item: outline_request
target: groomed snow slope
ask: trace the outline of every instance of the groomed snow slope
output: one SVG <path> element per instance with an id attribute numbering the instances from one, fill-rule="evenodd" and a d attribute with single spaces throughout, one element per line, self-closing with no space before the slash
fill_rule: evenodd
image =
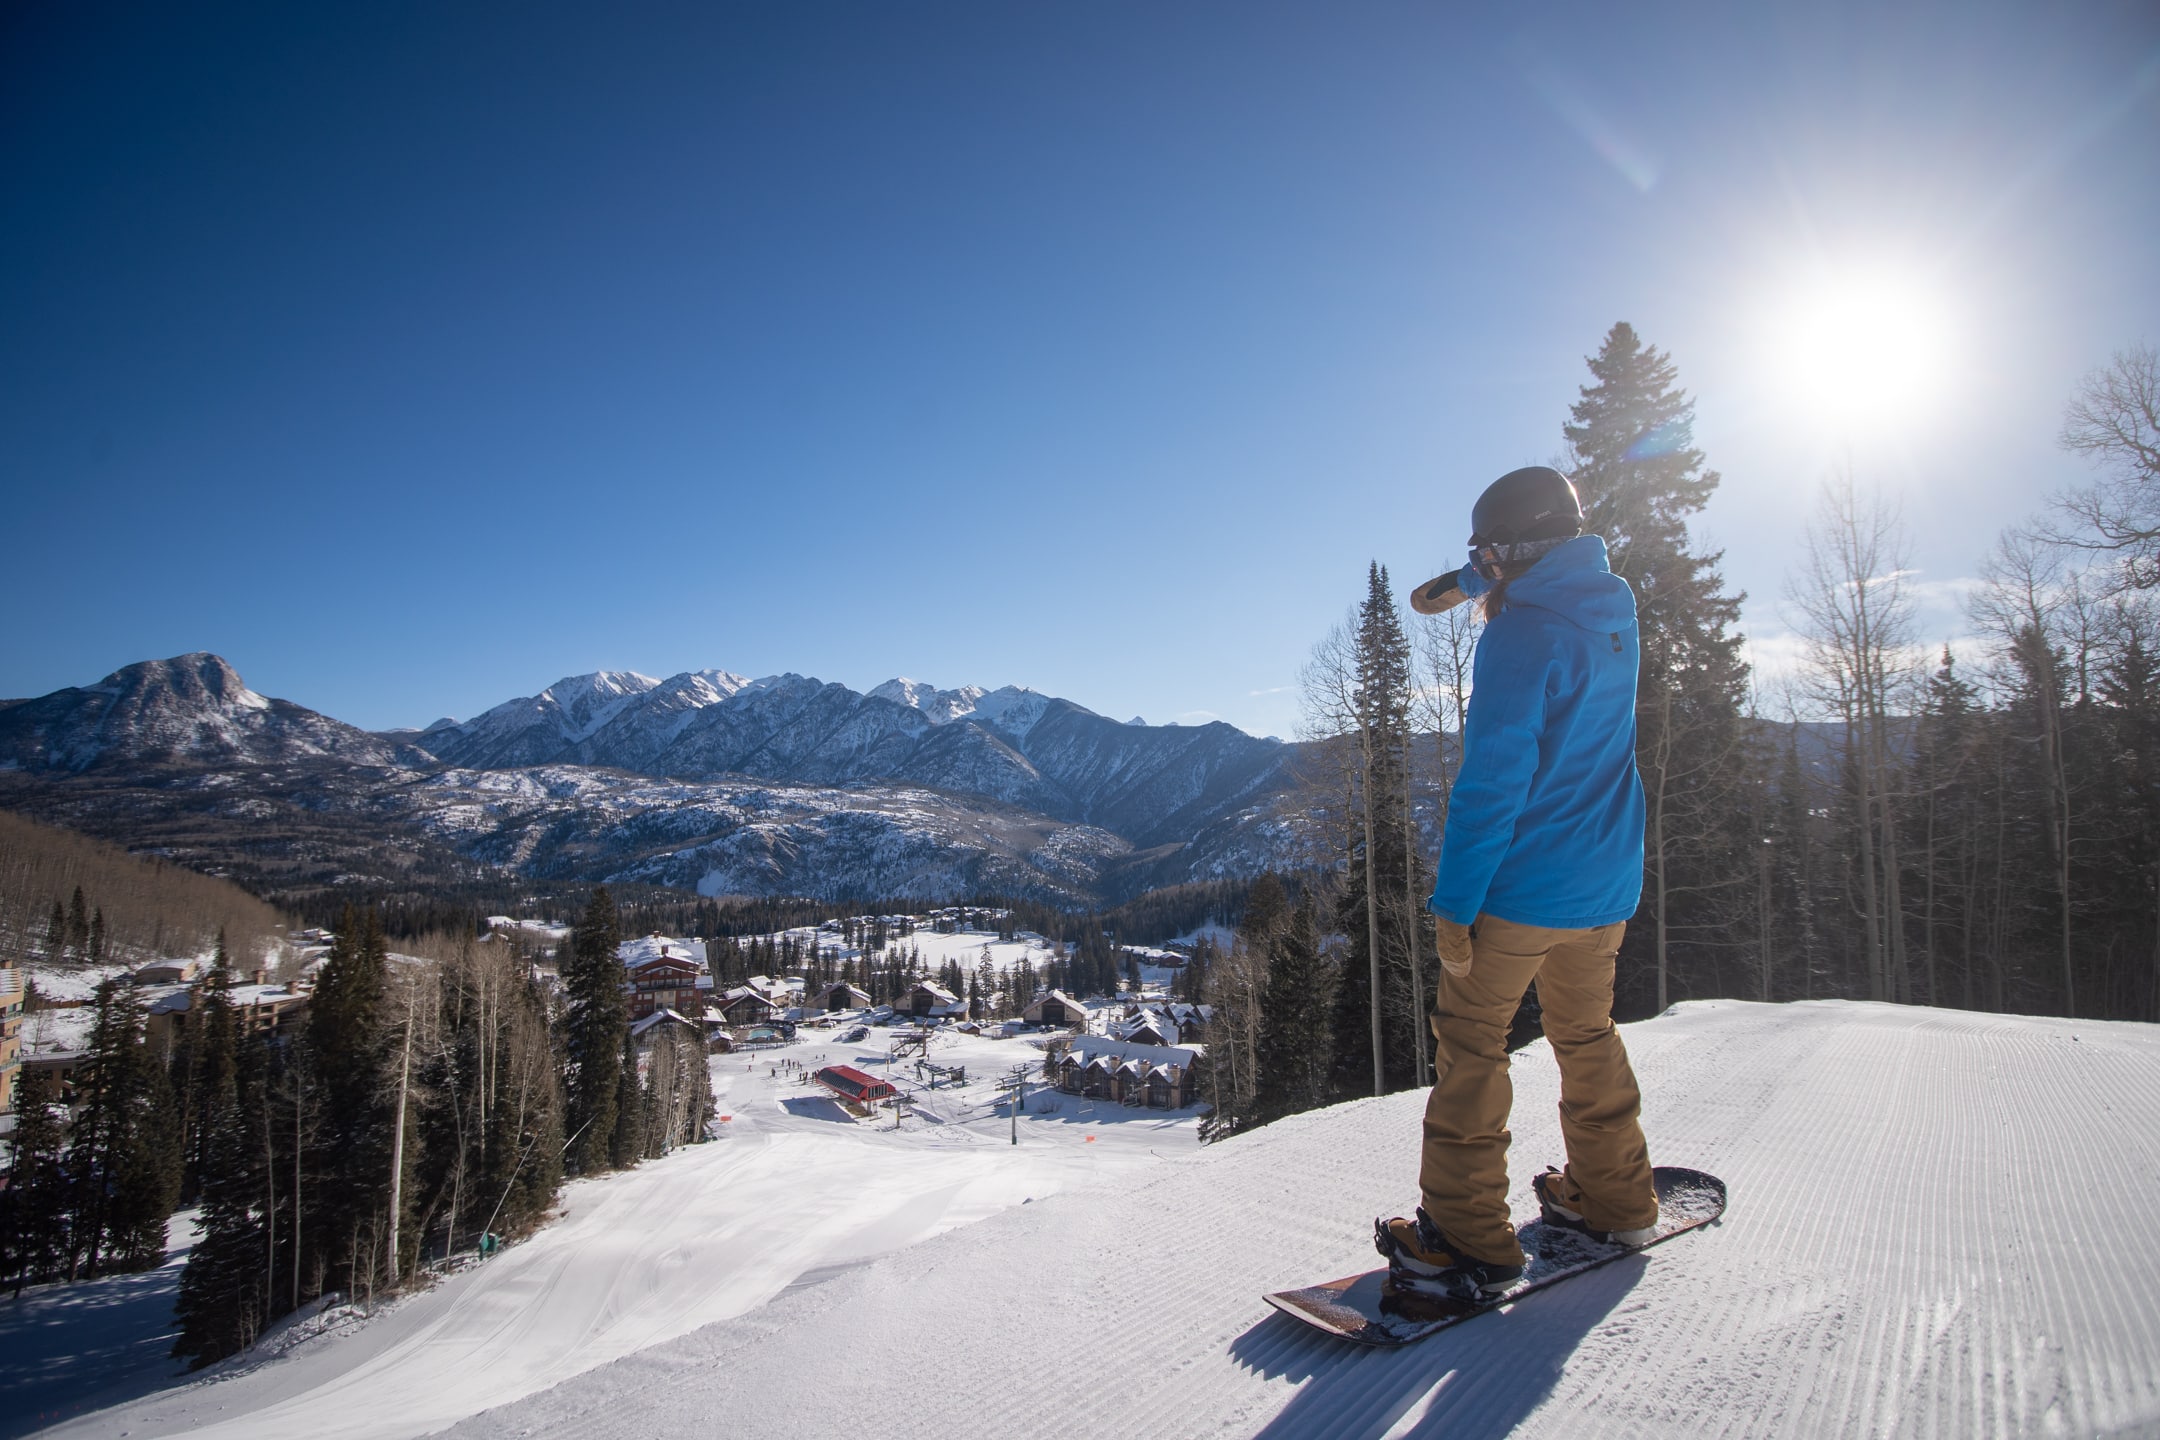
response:
<path id="1" fill-rule="evenodd" d="M 587 1369 L 761 1306 L 781 1292 L 1073 1186 L 1101 1185 L 1193 1153 L 1199 1112 L 1138 1109 L 1033 1093 L 1017 1147 L 988 1078 L 1041 1055 L 1025 1043 L 940 1033 L 930 1058 L 971 1070 L 975 1084 L 924 1091 L 905 1065 L 883 1070 L 886 1030 L 859 1044 L 807 1029 L 803 1043 L 711 1061 L 722 1138 L 619 1173 L 567 1185 L 561 1215 L 526 1241 L 356 1325 L 342 1322 L 298 1345 L 279 1344 L 183 1379 L 161 1363 L 177 1268 L 68 1286 L 42 1286 L 17 1307 L 0 1298 L 0 1389 L 15 1411 L 0 1410 L 0 1435 L 30 1433 L 32 1416 L 80 1415 L 54 1434 L 89 1436 L 189 1434 L 226 1440 L 378 1440 L 431 1433 L 491 1406 L 510 1403 Z M 808 1074 L 836 1061 L 887 1073 L 917 1095 L 906 1124 L 852 1120 Z M 14 1372 L 16 1354 L 72 1357 L 77 1363 L 53 1376 Z"/>
<path id="2" fill-rule="evenodd" d="M 1732 1205 L 1722 1225 L 1573 1281 L 1401 1353 L 1357 1352 L 1266 1311 L 1261 1292 L 1369 1267 L 1369 1219 L 1410 1203 L 1420 1096 L 1406 1094 L 1305 1115 L 1144 1173 L 1123 1192 L 1067 1194 L 995 1217 L 588 1373 L 453 1430 L 459 1437 L 655 1437 L 753 1430 L 762 1436 L 1123 1436 L 1850 1435 L 2099 1435 L 2160 1433 L 2160 1256 L 2150 1212 L 2160 1189 L 2160 1028 L 1833 1003 L 1771 1006 L 1700 1003 L 1628 1029 L 1657 1159 L 1705 1167 L 1729 1179 Z M 1542 1044 L 1518 1055 L 1514 1175 L 1522 1211 L 1531 1170 L 1559 1155 L 1554 1064 Z"/>
<path id="3" fill-rule="evenodd" d="M 2160 1181 L 2160 1028 L 1831 1003 L 1771 1007 L 1718 1001 L 1628 1027 L 1656 1159 L 1711 1168 L 1732 1183 L 1726 1221 L 1394 1354 L 1349 1350 L 1268 1311 L 1260 1293 L 1370 1267 L 1369 1219 L 1413 1203 L 1418 1093 L 1302 1115 L 1216 1147 L 1193 1147 L 1189 1123 L 1150 1113 L 1029 1115 L 1013 1151 L 996 1116 L 899 1135 L 847 1123 L 808 1091 L 767 1081 L 765 1062 L 716 1066 L 731 1137 L 623 1175 L 570 1186 L 565 1217 L 526 1243 L 369 1323 L 260 1366 L 225 1367 L 45 1433 L 70 1435 L 403 1436 L 449 1427 L 460 1437 L 891 1436 L 1191 1436 L 2160 1435 L 2160 1248 L 2150 1238 Z M 1516 1056 L 1516 1207 L 1529 1210 L 1528 1174 L 1559 1153 L 1553 1061 L 1541 1044 Z"/>

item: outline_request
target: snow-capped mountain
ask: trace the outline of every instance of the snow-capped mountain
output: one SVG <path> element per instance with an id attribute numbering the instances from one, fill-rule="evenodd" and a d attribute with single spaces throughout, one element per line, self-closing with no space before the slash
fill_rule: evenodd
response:
<path id="1" fill-rule="evenodd" d="M 1220 723 L 1192 728 L 1119 724 L 1074 703 L 1020 687 L 943 689 L 901 677 L 864 692 L 792 673 L 756 680 L 709 669 L 660 681 L 623 671 L 565 678 L 535 696 L 507 702 L 462 725 L 431 729 L 417 739 L 442 761 L 467 769 L 579 764 L 682 779 L 748 776 L 793 784 L 844 785 L 897 781 L 997 800 L 1067 821 L 1104 826 L 1142 847 L 1188 838 L 1204 822 L 1279 785 L 1287 748 Z"/>
<path id="2" fill-rule="evenodd" d="M 699 710 L 721 703 L 753 682 L 721 670 L 682 673 L 664 681 L 627 671 L 604 671 L 562 679 L 535 695 L 505 702 L 464 723 L 440 722 L 423 732 L 422 743 L 448 763 L 491 768 L 561 763 L 606 764 L 641 770 Z"/>
<path id="3" fill-rule="evenodd" d="M 384 890 L 475 878 L 477 865 L 534 877 L 644 881 L 723 894 L 956 897 L 987 892 L 1090 904 L 1181 880 L 1238 876 L 1295 861 L 1296 828 L 1286 817 L 1291 748 L 1220 725 L 1186 728 L 1119 724 L 1071 702 L 1019 687 L 950 690 L 898 679 L 867 693 L 792 673 L 755 680 L 715 669 L 663 679 L 618 670 L 568 678 L 467 721 L 375 735 L 252 690 L 216 655 L 195 655 L 130 666 L 96 685 L 0 704 L 0 804 L 241 880 L 267 894 L 358 883 Z"/>
<path id="4" fill-rule="evenodd" d="M 0 766 L 78 772 L 90 769 L 158 764 L 263 764 L 324 757 L 364 765 L 392 765 L 415 755 L 408 747 L 283 700 L 269 699 L 248 689 L 230 665 L 215 654 L 197 653 L 128 665 L 91 686 L 66 688 L 32 700 L 0 701 Z"/>

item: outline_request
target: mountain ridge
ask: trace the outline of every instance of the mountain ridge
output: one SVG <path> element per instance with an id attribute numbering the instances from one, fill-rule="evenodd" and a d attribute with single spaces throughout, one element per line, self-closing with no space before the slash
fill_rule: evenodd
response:
<path id="1" fill-rule="evenodd" d="M 0 705 L 0 803 L 276 890 L 332 884 L 409 885 L 430 874 L 469 876 L 473 863 L 533 878 L 644 880 L 717 894 L 807 894 L 836 898 L 870 885 L 880 893 L 931 898 L 995 891 L 1087 905 L 1155 884 L 1246 874 L 1279 861 L 1287 832 L 1269 822 L 1268 806 L 1290 788 L 1292 748 L 1227 725 L 1138 727 L 1024 687 L 942 689 L 901 677 L 865 692 L 791 672 L 753 680 L 724 670 L 687 671 L 663 680 L 630 671 L 595 671 L 424 731 L 371 732 L 251 690 L 221 657 L 201 653 L 128 666 L 99 682 Z"/>

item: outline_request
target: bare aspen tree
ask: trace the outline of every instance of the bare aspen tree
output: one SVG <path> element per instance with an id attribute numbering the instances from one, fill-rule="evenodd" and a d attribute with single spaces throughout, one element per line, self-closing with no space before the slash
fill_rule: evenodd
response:
<path id="1" fill-rule="evenodd" d="M 418 988 L 416 978 L 409 973 L 401 977 L 402 1016 L 399 1073 L 393 1123 L 390 1167 L 387 1229 L 386 1274 L 393 1288 L 400 1279 L 400 1222 L 402 1214 L 405 1147 L 413 1046 L 417 1004 L 415 993 Z"/>
<path id="2" fill-rule="evenodd" d="M 1270 932 L 1250 923 L 1243 923 L 1227 948 L 1220 951 L 1208 975 L 1209 1000 L 1213 1013 L 1210 1022 L 1209 1071 L 1216 1110 L 1202 1125 L 1205 1139 L 1233 1133 L 1251 1122 L 1258 1083 L 1258 1043 Z"/>
<path id="3" fill-rule="evenodd" d="M 1362 833 L 1368 869 L 1374 852 L 1373 798 L 1368 780 L 1372 769 L 1371 736 L 1361 714 L 1356 646 L 1357 619 L 1354 613 L 1317 643 L 1300 677 L 1302 712 L 1300 737 L 1314 743 L 1316 777 L 1336 804 L 1334 822 L 1325 827 L 1346 842 L 1352 829 Z M 1370 1019 L 1374 1095 L 1385 1091 L 1378 905 L 1378 889 L 1369 882 L 1364 886 L 1370 980 Z M 1337 844 L 1335 853 L 1348 853 L 1348 843 Z"/>
<path id="4" fill-rule="evenodd" d="M 2087 375 L 2067 407 L 2059 441 L 2064 448 L 2093 462 L 2103 474 L 2093 485 L 2057 495 L 2039 537 L 2053 545 L 2115 557 L 2117 581 L 2131 588 L 2148 589 L 2160 584 L 2160 351 L 2142 344 L 2118 352 L 2107 365 Z"/>
<path id="5" fill-rule="evenodd" d="M 1417 682 L 1413 685 L 1414 721 L 1410 730 L 1426 729 L 1432 734 L 1435 754 L 1435 829 L 1443 838 L 1453 786 L 1460 767 L 1478 633 L 1476 605 L 1462 603 L 1437 615 L 1419 615 L 1412 628 Z M 1428 1075 L 1430 1028 L 1421 1014 L 1415 1032 L 1418 1036 L 1420 1076 Z M 1420 903 L 1413 894 L 1411 914 L 1415 915 Z M 1422 983 L 1418 987 L 1420 1010 L 1424 1010 Z M 1414 954 L 1420 949 L 1413 934 L 1410 942 Z M 1413 770 L 1406 757 L 1405 775 Z"/>
<path id="6" fill-rule="evenodd" d="M 2046 831 L 2059 908 L 2060 975 L 2066 1014 L 2077 1014 L 2072 917 L 2072 798 L 2066 758 L 2061 703 L 2064 684 L 2057 647 L 2066 620 L 2084 629 L 2089 611 L 2088 596 L 2053 544 L 2029 533 L 2008 531 L 1982 569 L 1983 586 L 1971 601 L 1973 618 L 2001 647 L 2002 661 L 2013 671 L 1999 682 L 2006 688 L 2030 690 L 2046 810 Z"/>
<path id="7" fill-rule="evenodd" d="M 1806 539 L 1806 561 L 1786 594 L 1806 647 L 1801 692 L 1816 708 L 1842 724 L 1844 763 L 1854 789 L 1861 908 L 1870 1000 L 1911 1000 L 1901 890 L 1892 719 L 1909 700 L 1913 677 L 1913 621 L 1899 516 L 1880 496 L 1861 496 L 1849 465 L 1827 480 Z"/>

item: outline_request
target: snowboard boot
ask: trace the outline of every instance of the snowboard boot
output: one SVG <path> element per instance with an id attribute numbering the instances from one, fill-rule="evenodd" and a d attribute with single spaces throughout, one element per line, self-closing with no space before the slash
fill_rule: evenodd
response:
<path id="1" fill-rule="evenodd" d="M 1581 1214 L 1565 1206 L 1557 1197 L 1558 1183 L 1564 1176 L 1560 1170 L 1549 1167 L 1546 1171 L 1533 1178 L 1533 1188 L 1540 1205 L 1542 1220 L 1546 1225 L 1579 1233 L 1601 1244 L 1617 1245 L 1632 1249 L 1648 1244 L 1657 1234 L 1654 1226 L 1635 1229 L 1601 1230 L 1590 1227 Z"/>
<path id="2" fill-rule="evenodd" d="M 1479 1261 L 1462 1254 L 1420 1207 L 1413 1218 L 1375 1219 L 1375 1247 L 1387 1261 L 1391 1280 L 1399 1286 L 1438 1293 L 1474 1302 L 1494 1300 L 1523 1276 L 1524 1267 Z"/>

